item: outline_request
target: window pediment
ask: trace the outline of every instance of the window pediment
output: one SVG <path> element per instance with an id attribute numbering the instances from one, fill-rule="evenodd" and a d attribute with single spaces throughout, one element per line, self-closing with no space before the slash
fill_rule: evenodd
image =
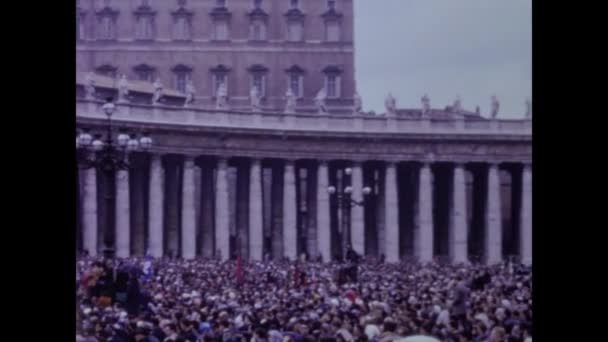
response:
<path id="1" fill-rule="evenodd" d="M 249 16 L 251 20 L 260 19 L 266 21 L 269 15 L 261 8 L 256 8 L 249 12 L 248 15 Z"/>
<path id="2" fill-rule="evenodd" d="M 177 65 L 171 69 L 172 71 L 177 73 L 190 72 L 194 69 L 184 64 L 179 64 Z"/>
<path id="3" fill-rule="evenodd" d="M 299 65 L 294 65 L 289 68 L 285 70 L 288 73 L 294 73 L 301 74 L 305 73 L 305 70 L 298 66 Z"/>
<path id="4" fill-rule="evenodd" d="M 110 17 L 114 18 L 119 15 L 119 11 L 108 6 L 107 6 L 96 12 L 96 15 L 100 17 Z"/>
<path id="5" fill-rule="evenodd" d="M 140 72 L 147 72 L 154 71 L 155 69 L 155 68 L 150 66 L 146 64 L 141 64 L 134 67 L 133 70 Z"/>
<path id="6" fill-rule="evenodd" d="M 305 16 L 305 15 L 301 10 L 296 8 L 293 8 L 291 9 L 285 13 L 285 17 L 290 21 L 303 21 Z"/>
<path id="7" fill-rule="evenodd" d="M 156 15 L 156 11 L 152 9 L 149 5 L 140 5 L 133 13 L 137 16 L 152 16 Z"/>
<path id="8" fill-rule="evenodd" d="M 232 14 L 226 7 L 216 7 L 210 12 L 210 16 L 215 20 L 228 20 L 231 18 Z"/>
<path id="9" fill-rule="evenodd" d="M 322 70 L 323 73 L 328 74 L 340 74 L 343 72 L 341 68 L 335 65 L 332 65 L 328 66 L 323 69 Z"/>
<path id="10" fill-rule="evenodd" d="M 252 73 L 266 73 L 270 70 L 268 68 L 264 66 L 259 64 L 255 64 L 248 68 L 247 70 Z"/>
<path id="11" fill-rule="evenodd" d="M 220 64 L 216 66 L 211 68 L 210 71 L 213 73 L 228 73 L 230 70 L 231 69 L 222 64 Z"/>
<path id="12" fill-rule="evenodd" d="M 329 10 L 322 14 L 321 17 L 326 21 L 339 21 L 343 16 L 343 14 L 339 12 L 334 9 L 329 9 Z"/>
<path id="13" fill-rule="evenodd" d="M 172 12 L 171 13 L 173 17 L 182 17 L 191 18 L 194 14 L 194 12 L 183 7 L 181 7 L 176 10 Z"/>

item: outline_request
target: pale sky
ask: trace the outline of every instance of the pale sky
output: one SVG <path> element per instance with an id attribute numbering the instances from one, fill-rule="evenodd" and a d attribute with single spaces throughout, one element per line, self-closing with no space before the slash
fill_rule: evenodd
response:
<path id="1" fill-rule="evenodd" d="M 427 92 L 433 108 L 442 108 L 453 103 L 457 95 L 461 96 L 463 108 L 473 111 L 478 104 L 484 117 L 489 115 L 491 96 L 495 94 L 500 102 L 499 118 L 522 118 L 525 112 L 525 99 L 531 96 L 532 23 L 531 0 L 355 0 L 355 56 L 357 88 L 363 100 L 363 109 L 384 112 L 384 100 L 390 91 L 397 100 L 397 108 L 421 108 L 420 98 Z"/>

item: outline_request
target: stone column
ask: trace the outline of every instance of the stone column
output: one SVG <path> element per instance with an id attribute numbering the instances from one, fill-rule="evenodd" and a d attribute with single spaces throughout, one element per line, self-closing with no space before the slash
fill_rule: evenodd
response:
<path id="1" fill-rule="evenodd" d="M 365 231 L 364 210 L 363 206 L 352 205 L 350 214 L 351 216 L 351 241 L 353 249 L 360 255 L 365 255 Z M 352 198 L 358 201 L 363 201 L 365 196 L 362 191 L 363 185 L 363 175 L 361 163 L 355 161 L 352 168 Z"/>
<path id="2" fill-rule="evenodd" d="M 453 263 L 463 263 L 467 262 L 467 253 L 468 249 L 467 244 L 468 240 L 467 231 L 468 233 L 467 225 L 466 180 L 465 169 L 463 164 L 455 164 L 453 179 L 452 216 L 450 231 L 450 255 Z"/>
<path id="3" fill-rule="evenodd" d="M 96 256 L 97 254 L 98 233 L 97 200 L 97 195 L 96 172 L 95 168 L 90 168 L 83 170 L 84 176 L 84 188 L 82 193 L 83 211 L 82 218 L 83 216 L 83 248 L 88 251 L 90 256 Z"/>
<path id="4" fill-rule="evenodd" d="M 385 222 L 385 246 L 384 250 L 387 262 L 398 262 L 400 257 L 399 248 L 399 231 L 398 208 L 397 179 L 396 164 L 391 162 L 386 165 L 385 186 L 384 210 Z"/>
<path id="5" fill-rule="evenodd" d="M 294 161 L 288 159 L 285 164 L 284 175 L 283 211 L 283 227 L 284 249 L 284 255 L 291 260 L 295 260 L 297 257 L 297 221 L 296 217 L 297 209 L 297 204 L 295 182 L 295 172 Z"/>
<path id="6" fill-rule="evenodd" d="M 263 204 L 262 191 L 261 164 L 259 159 L 255 159 L 251 161 L 250 172 L 249 206 L 249 259 L 257 261 L 263 260 Z"/>
<path id="7" fill-rule="evenodd" d="M 327 262 L 331 261 L 331 237 L 330 214 L 329 195 L 327 191 L 329 179 L 329 175 L 328 166 L 326 161 L 320 161 L 317 170 L 318 175 L 317 178 L 317 218 L 316 222 L 317 234 L 318 250 L 322 257 L 324 262 Z"/>
<path id="8" fill-rule="evenodd" d="M 521 224 L 520 225 L 521 229 L 520 238 L 520 252 L 521 262 L 527 265 L 532 265 L 532 187 L 532 166 L 529 164 L 525 164 L 523 168 L 522 187 Z"/>
<path id="9" fill-rule="evenodd" d="M 116 174 L 116 213 L 115 218 L 116 222 L 115 226 L 116 232 L 115 234 L 116 238 L 116 256 L 119 258 L 126 258 L 130 256 L 130 209 L 129 186 L 129 174 L 128 170 L 118 170 Z"/>
<path id="10" fill-rule="evenodd" d="M 148 250 L 152 256 L 158 258 L 163 256 L 163 238 L 164 216 L 163 207 L 164 209 L 164 173 L 161 156 L 155 154 L 151 156 L 150 167 L 150 178 L 149 205 L 148 214 L 149 218 L 148 227 Z"/>
<path id="11" fill-rule="evenodd" d="M 215 252 L 214 243 L 215 243 L 214 216 L 213 208 L 215 192 L 214 173 L 214 168 L 207 164 L 205 164 L 201 173 L 201 186 L 202 198 L 201 211 L 202 219 L 201 217 L 202 225 L 202 255 L 206 258 L 212 258 Z"/>
<path id="12" fill-rule="evenodd" d="M 484 254 L 486 264 L 494 264 L 499 263 L 502 259 L 502 228 L 501 205 L 501 186 L 499 174 L 499 169 L 497 164 L 490 164 L 488 171 L 488 193 L 486 211 L 486 220 L 485 249 Z"/>
<path id="13" fill-rule="evenodd" d="M 433 237 L 434 230 L 433 221 L 433 203 L 432 172 L 429 163 L 425 163 L 420 167 L 419 182 L 419 203 L 418 207 L 419 211 L 418 215 L 419 221 L 419 225 L 415 248 L 419 261 L 424 263 L 433 261 L 433 248 L 434 244 Z"/>
<path id="14" fill-rule="evenodd" d="M 230 239 L 228 211 L 229 209 L 228 188 L 227 171 L 228 166 L 226 159 L 220 159 L 218 162 L 216 186 L 216 190 L 215 194 L 216 198 L 215 213 L 215 225 L 216 251 L 215 255 L 217 259 L 219 253 L 223 262 L 230 258 Z"/>
<path id="15" fill-rule="evenodd" d="M 193 259 L 196 255 L 196 233 L 195 182 L 195 170 L 194 158 L 191 156 L 185 156 L 183 171 L 181 224 L 181 254 L 184 259 Z"/>

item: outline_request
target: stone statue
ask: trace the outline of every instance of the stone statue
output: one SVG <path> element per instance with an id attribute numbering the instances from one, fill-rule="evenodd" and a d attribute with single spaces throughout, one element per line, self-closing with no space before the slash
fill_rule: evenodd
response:
<path id="1" fill-rule="evenodd" d="M 477 116 L 481 116 L 480 109 L 479 105 L 477 105 L 475 111 L 475 112 Z"/>
<path id="2" fill-rule="evenodd" d="M 359 114 L 362 113 L 362 100 L 360 96 L 357 92 L 355 92 L 354 97 L 354 110 L 355 114 Z"/>
<path id="3" fill-rule="evenodd" d="M 224 81 L 219 86 L 217 90 L 216 97 L 216 109 L 225 109 L 227 105 L 227 87 Z"/>
<path id="4" fill-rule="evenodd" d="M 391 95 L 393 94 L 389 92 L 389 93 L 385 101 L 385 105 L 387 113 L 388 114 L 392 114 L 392 115 L 396 114 L 396 99 Z"/>
<path id="5" fill-rule="evenodd" d="M 527 98 L 526 101 L 526 110 L 525 117 L 526 119 L 530 119 L 532 116 L 532 103 L 530 98 Z"/>
<path id="6" fill-rule="evenodd" d="M 291 114 L 295 113 L 296 103 L 296 97 L 291 88 L 292 87 L 288 87 L 286 94 L 286 102 L 285 113 Z"/>
<path id="7" fill-rule="evenodd" d="M 186 97 L 184 105 L 184 107 L 188 107 L 190 104 L 194 102 L 196 90 L 192 81 L 193 80 L 188 80 L 187 84 L 186 85 Z"/>
<path id="8" fill-rule="evenodd" d="M 124 103 L 128 102 L 129 86 L 129 84 L 125 74 L 122 74 L 118 82 L 118 102 L 120 103 Z"/>
<path id="9" fill-rule="evenodd" d="M 161 99 L 162 95 L 163 86 L 160 80 L 160 78 L 156 78 L 155 82 L 153 84 L 154 89 L 154 93 L 152 101 L 153 104 L 159 104 Z"/>
<path id="10" fill-rule="evenodd" d="M 430 100 L 427 94 L 426 94 L 421 98 L 422 106 L 422 114 L 425 115 L 429 114 L 430 112 Z"/>
<path id="11" fill-rule="evenodd" d="M 94 76 L 95 76 L 93 72 L 88 72 L 85 77 L 85 98 L 89 100 L 90 100 L 94 99 L 95 95 L 95 81 Z"/>
<path id="12" fill-rule="evenodd" d="M 460 96 L 457 96 L 457 97 L 453 104 L 452 109 L 455 113 L 460 113 L 462 110 L 461 104 L 461 100 Z"/>
<path id="13" fill-rule="evenodd" d="M 259 90 L 257 86 L 253 85 L 250 90 L 250 95 L 251 107 L 253 112 L 259 112 L 261 107 L 260 104 L 261 98 Z"/>
<path id="14" fill-rule="evenodd" d="M 499 110 L 500 105 L 498 100 L 497 99 L 497 98 L 494 94 L 491 99 L 491 108 L 492 108 L 491 112 L 491 116 L 494 120 L 497 117 Z"/>
<path id="15" fill-rule="evenodd" d="M 315 104 L 317 108 L 319 114 L 326 114 L 327 112 L 326 104 L 325 102 L 326 98 L 326 94 L 325 87 L 323 87 L 317 94 L 315 98 Z"/>

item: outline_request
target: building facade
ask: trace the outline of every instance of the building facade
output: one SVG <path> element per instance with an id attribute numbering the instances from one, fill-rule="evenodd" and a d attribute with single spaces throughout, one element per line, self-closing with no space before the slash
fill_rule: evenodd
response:
<path id="1" fill-rule="evenodd" d="M 101 109 L 103 97 L 119 98 L 118 75 L 126 74 L 131 81 L 129 96 L 118 104 L 113 123 L 132 132 L 149 131 L 155 142 L 151 151 L 130 153 L 131 169 L 110 174 L 98 169 L 78 168 L 78 248 L 96 256 L 105 248 L 113 248 L 119 256 L 142 255 L 220 258 L 224 260 L 236 255 L 253 260 L 288 258 L 294 260 L 301 252 L 331 260 L 350 243 L 359 253 L 372 256 L 385 255 L 389 262 L 411 257 L 425 262 L 437 258 L 457 262 L 477 260 L 493 263 L 514 255 L 527 264 L 532 263 L 532 136 L 530 120 L 487 120 L 472 112 L 450 109 L 399 109 L 374 117 L 353 110 L 354 81 L 352 0 L 262 0 L 176 0 L 82 0 L 77 3 L 77 42 L 76 119 L 78 131 L 104 132 L 105 119 Z M 221 82 L 227 83 L 229 108 L 215 110 L 213 89 Z M 253 84 L 263 89 L 262 110 L 254 112 L 249 104 L 249 90 Z M 314 96 L 325 86 L 329 113 L 318 114 L 314 105 Z M 299 97 L 295 114 L 284 113 L 287 86 Z M 184 86 L 191 80 L 196 90 L 195 105 L 184 107 Z M 164 85 L 164 101 L 154 102 L 155 89 L 150 83 L 159 78 Z M 83 76 L 89 70 L 101 75 L 94 85 Z"/>
<path id="2" fill-rule="evenodd" d="M 222 81 L 227 85 L 230 108 L 237 110 L 248 106 L 251 86 L 256 84 L 262 96 L 261 106 L 270 111 L 284 109 L 287 86 L 291 87 L 298 98 L 297 112 L 314 111 L 313 100 L 321 88 L 326 87 L 328 96 L 327 103 L 333 113 L 341 113 L 352 106 L 355 89 L 354 69 L 353 20 L 353 0 L 103 0 L 81 0 L 77 3 L 76 27 L 77 72 L 94 72 L 113 77 L 124 74 L 130 79 L 151 81 L 159 77 L 164 86 L 184 92 L 188 80 L 192 81 L 197 93 L 195 104 L 202 107 L 212 107 L 217 88 Z"/>

